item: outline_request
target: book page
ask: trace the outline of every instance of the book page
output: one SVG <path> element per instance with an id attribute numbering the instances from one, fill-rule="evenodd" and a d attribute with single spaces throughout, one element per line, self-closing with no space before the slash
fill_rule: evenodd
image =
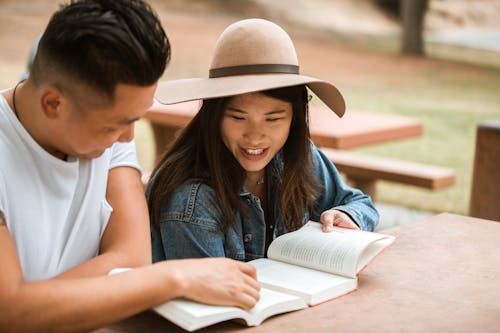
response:
<path id="1" fill-rule="evenodd" d="M 185 299 L 174 299 L 153 308 L 153 310 L 165 318 L 177 325 L 188 331 L 192 331 L 204 327 L 223 321 L 238 318 L 247 319 L 247 312 L 238 307 L 224 306 L 216 306 L 199 303 Z"/>
<path id="2" fill-rule="evenodd" d="M 240 319 L 245 322 L 248 326 L 256 326 L 269 317 L 281 313 L 293 311 L 307 307 L 307 304 L 300 297 L 262 288 L 260 292 L 260 299 L 254 307 L 248 311 L 245 311 L 239 307 L 210 305 L 199 303 L 185 299 L 176 299 L 162 304 L 154 308 L 154 311 L 186 330 L 191 331 L 223 321 L 235 319 Z"/>
<path id="3" fill-rule="evenodd" d="M 314 305 L 344 294 L 357 288 L 357 279 L 337 275 L 290 264 L 270 259 L 261 258 L 248 262 L 255 267 L 257 271 L 257 277 L 262 287 L 298 296 L 305 300 L 310 305 Z"/>
<path id="4" fill-rule="evenodd" d="M 393 240 L 393 236 L 384 235 L 376 233 L 334 227 L 332 232 L 327 233 L 322 231 L 322 227 L 320 223 L 314 222 L 309 222 L 299 230 L 282 235 L 275 239 L 271 244 L 268 250 L 268 257 L 272 259 L 327 272 L 354 278 L 357 274 L 360 261 L 365 264 Z M 365 252 L 364 257 L 362 255 L 364 251 L 371 245 L 375 246 L 373 250 Z"/>
<path id="5" fill-rule="evenodd" d="M 259 325 L 266 319 L 277 314 L 293 311 L 305 308 L 307 308 L 306 302 L 301 298 L 297 296 L 277 291 L 264 288 L 261 288 L 260 294 L 260 298 L 256 305 L 249 311 L 250 316 L 247 321 L 247 326 L 254 326 Z"/>

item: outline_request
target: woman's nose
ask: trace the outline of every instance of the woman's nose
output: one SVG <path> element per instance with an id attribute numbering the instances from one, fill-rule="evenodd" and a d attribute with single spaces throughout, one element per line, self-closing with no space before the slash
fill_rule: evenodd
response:
<path id="1" fill-rule="evenodd" d="M 246 128 L 244 135 L 247 139 L 252 140 L 257 140 L 261 139 L 264 135 L 264 131 L 262 127 L 259 123 L 255 122 L 249 122 L 248 126 Z"/>

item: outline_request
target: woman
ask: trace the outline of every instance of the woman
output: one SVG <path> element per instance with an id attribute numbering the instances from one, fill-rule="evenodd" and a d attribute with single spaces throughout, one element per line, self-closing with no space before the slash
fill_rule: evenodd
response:
<path id="1" fill-rule="evenodd" d="M 257 18 L 234 23 L 224 31 L 217 42 L 208 79 L 194 79 L 171 81 L 160 85 L 156 97 L 165 104 L 195 99 L 204 99 L 200 110 L 156 167 L 147 191 L 152 227 L 153 260 L 213 256 L 223 256 L 247 261 L 265 256 L 267 247 L 276 236 L 299 228 L 310 219 L 320 221 L 326 232 L 333 225 L 356 229 L 372 230 L 378 222 L 378 215 L 369 197 L 345 184 L 333 164 L 311 143 L 308 125 L 308 95 L 306 85 L 340 116 L 345 112 L 345 106 L 342 96 L 332 84 L 298 74 L 298 64 L 293 44 L 285 31 L 273 23 Z"/>

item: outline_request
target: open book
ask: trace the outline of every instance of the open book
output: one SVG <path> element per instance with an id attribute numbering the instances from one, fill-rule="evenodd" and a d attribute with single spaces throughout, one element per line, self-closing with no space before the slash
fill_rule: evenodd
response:
<path id="1" fill-rule="evenodd" d="M 334 227 L 332 231 L 328 233 L 322 232 L 322 227 L 320 223 L 310 221 L 299 230 L 279 236 L 270 245 L 268 251 L 268 259 L 258 259 L 248 262 L 257 268 L 258 279 L 262 287 L 301 297 L 310 307 L 315 305 L 350 292 L 357 288 L 357 276 L 373 258 L 394 241 L 394 236 L 370 232 Z"/>
<path id="2" fill-rule="evenodd" d="M 310 221 L 300 229 L 276 238 L 268 248 L 268 259 L 258 259 L 248 262 L 257 269 L 257 276 L 261 285 L 260 300 L 250 311 L 245 311 L 237 307 L 215 306 L 198 303 L 183 299 L 172 300 L 154 308 L 157 313 L 188 331 L 196 330 L 223 321 L 236 319 L 244 322 L 249 326 L 258 326 L 266 319 L 277 314 L 303 309 L 351 292 L 357 288 L 357 276 L 373 258 L 394 241 L 394 236 L 335 227 L 331 233 L 322 232 L 320 223 Z"/>

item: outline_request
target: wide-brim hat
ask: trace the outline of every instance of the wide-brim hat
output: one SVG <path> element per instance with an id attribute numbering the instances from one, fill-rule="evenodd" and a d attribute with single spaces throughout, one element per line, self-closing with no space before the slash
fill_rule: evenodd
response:
<path id="1" fill-rule="evenodd" d="M 182 79 L 160 82 L 154 97 L 163 104 L 172 104 L 194 100 L 233 96 L 246 93 L 298 85 L 305 85 L 331 109 L 340 117 L 345 113 L 345 102 L 339 90 L 332 84 L 314 77 L 299 74 L 299 65 L 293 42 L 285 31 L 275 23 L 262 19 L 245 19 L 234 23 L 227 27 L 217 40 L 210 67 L 208 78 L 198 78 Z"/>

